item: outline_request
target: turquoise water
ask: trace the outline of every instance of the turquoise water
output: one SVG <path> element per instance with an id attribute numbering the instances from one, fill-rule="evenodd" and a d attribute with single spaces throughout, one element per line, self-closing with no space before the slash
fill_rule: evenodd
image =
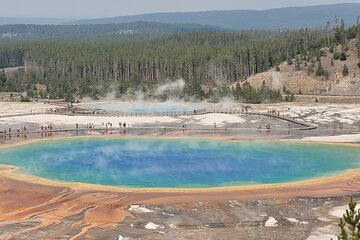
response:
<path id="1" fill-rule="evenodd" d="M 246 141 L 242 142 L 213 140 L 187 139 L 174 140 L 156 139 L 111 139 L 89 138 L 87 139 L 74 139 L 40 142 L 8 148 L 0 149 L 0 164 L 20 166 L 21 172 L 41 177 L 60 181 L 96 184 L 112 186 L 157 188 L 194 187 L 213 187 L 237 185 L 279 183 L 290 182 L 334 174 L 344 170 L 360 168 L 360 148 L 343 146 L 310 144 Z"/>
<path id="2" fill-rule="evenodd" d="M 169 102 L 138 102 L 108 102 L 100 103 L 102 102 L 97 103 L 81 104 L 79 106 L 92 109 L 100 109 L 108 111 L 128 112 L 135 113 L 147 113 L 172 112 L 193 111 L 195 106 L 188 104 L 177 102 L 167 101 Z"/>

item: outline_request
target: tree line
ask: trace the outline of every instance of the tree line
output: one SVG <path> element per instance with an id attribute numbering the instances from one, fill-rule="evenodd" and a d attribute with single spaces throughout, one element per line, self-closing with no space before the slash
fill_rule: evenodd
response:
<path id="1" fill-rule="evenodd" d="M 0 38 L 7 39 L 34 39 L 65 38 L 88 37 L 101 36 L 124 37 L 133 35 L 137 37 L 167 35 L 176 33 L 197 32 L 221 32 L 226 30 L 221 28 L 212 26 L 206 26 L 198 24 L 171 24 L 152 22 L 144 22 L 140 21 L 138 22 L 112 24 L 100 24 L 78 25 L 42 25 L 18 24 L 0 25 Z"/>
<path id="2" fill-rule="evenodd" d="M 29 91 L 36 92 L 35 84 L 44 84 L 47 88 L 47 94 L 52 98 L 63 98 L 70 93 L 72 95 L 98 97 L 103 96 L 111 91 L 115 91 L 117 96 L 138 92 L 142 92 L 148 95 L 154 95 L 154 88 L 166 81 L 180 79 L 185 79 L 186 85 L 180 97 L 194 96 L 198 98 L 208 98 L 227 95 L 236 96 L 235 89 L 228 88 L 225 91 L 223 87 L 245 79 L 252 75 L 277 67 L 282 62 L 287 61 L 293 65 L 294 60 L 303 61 L 316 61 L 322 55 L 321 48 L 326 47 L 334 48 L 340 44 L 344 44 L 350 39 L 359 37 L 359 24 L 346 29 L 343 23 L 319 29 L 301 29 L 297 31 L 252 31 L 230 32 L 200 32 L 175 34 L 157 37 L 144 38 L 98 37 L 55 39 L 13 40 L 0 41 L 0 56 L 5 56 L 3 62 L 9 65 L 21 59 L 25 67 L 25 71 L 20 71 L 12 77 L 12 91 Z M 271 92 L 263 89 L 261 94 L 267 94 L 271 100 L 280 99 L 272 96 L 278 96 L 277 91 Z M 262 97 L 245 97 L 244 93 L 241 99 L 247 98 L 264 101 Z M 245 91 L 251 92 L 248 87 L 244 86 Z"/>

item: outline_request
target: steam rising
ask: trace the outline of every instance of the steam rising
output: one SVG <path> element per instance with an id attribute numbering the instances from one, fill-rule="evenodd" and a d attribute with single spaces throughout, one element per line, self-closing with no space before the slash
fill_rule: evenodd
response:
<path id="1" fill-rule="evenodd" d="M 185 81 L 182 79 L 180 79 L 173 82 L 168 82 L 161 85 L 156 88 L 158 89 L 154 92 L 158 95 L 165 94 L 171 94 L 169 95 L 176 93 L 180 93 L 178 92 L 184 91 L 183 90 L 185 86 Z"/>
<path id="2" fill-rule="evenodd" d="M 115 90 L 106 95 L 106 96 L 95 102 L 89 97 L 83 98 L 81 105 L 86 108 L 95 109 L 101 109 L 109 111 L 132 112 L 174 112 L 191 111 L 205 108 L 210 109 L 215 107 L 216 108 L 228 109 L 233 107 L 237 104 L 229 97 L 218 98 L 215 105 L 204 101 L 202 102 L 190 97 L 186 97 L 187 101 L 185 102 L 182 95 L 186 85 L 185 79 L 179 79 L 175 81 L 167 80 L 163 83 L 156 86 L 152 89 L 144 93 L 141 91 L 133 91 L 129 89 L 126 95 L 119 99 L 116 96 Z M 117 89 L 114 86 L 113 89 Z"/>

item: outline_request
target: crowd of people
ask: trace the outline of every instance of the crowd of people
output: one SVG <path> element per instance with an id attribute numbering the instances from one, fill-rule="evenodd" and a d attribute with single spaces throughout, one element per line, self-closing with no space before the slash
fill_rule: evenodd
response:
<path id="1" fill-rule="evenodd" d="M 22 128 L 17 128 L 16 131 L 16 133 L 13 133 L 13 129 L 11 127 L 7 129 L 6 128 L 1 132 L 0 130 L 0 136 L 4 137 L 6 139 L 7 137 L 11 138 L 13 135 L 17 135 L 15 136 L 18 137 L 26 138 L 27 131 L 27 127 L 25 126 L 20 127 Z"/>
<path id="2" fill-rule="evenodd" d="M 41 125 L 40 130 L 41 128 L 41 132 L 48 131 L 52 131 L 53 129 L 53 125 Z"/>
<path id="3" fill-rule="evenodd" d="M 268 115 L 272 115 L 277 116 L 279 117 L 280 115 L 280 111 L 276 110 L 268 110 Z"/>
<path id="4" fill-rule="evenodd" d="M 115 125 L 111 122 L 102 122 L 102 128 L 109 129 L 113 128 L 114 126 Z M 118 124 L 118 128 L 130 128 L 130 124 L 129 124 L 125 122 L 119 122 Z M 86 124 L 86 129 L 95 129 L 95 124 L 93 123 L 90 123 Z M 80 129 L 80 124 L 78 123 L 76 123 L 75 126 L 76 129 Z"/>

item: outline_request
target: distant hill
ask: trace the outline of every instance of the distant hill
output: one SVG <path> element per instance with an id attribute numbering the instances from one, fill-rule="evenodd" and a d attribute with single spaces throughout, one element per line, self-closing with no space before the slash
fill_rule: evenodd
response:
<path id="1" fill-rule="evenodd" d="M 72 22 L 64 24 L 95 24 L 122 23 L 138 21 L 144 21 L 176 24 L 181 23 L 191 23 L 216 26 L 218 27 L 236 30 L 247 29 L 298 29 L 302 27 L 315 27 L 324 26 L 327 21 L 333 22 L 335 15 L 339 18 L 343 18 L 348 25 L 354 24 L 360 14 L 360 3 L 350 3 L 346 4 L 341 4 L 325 5 L 302 7 L 293 7 L 265 10 L 261 11 L 249 10 L 221 11 L 171 13 L 159 13 L 138 15 L 86 20 Z"/>
<path id="2" fill-rule="evenodd" d="M 0 25 L 19 24 L 31 24 L 44 25 L 55 24 L 59 24 L 71 21 L 73 20 L 64 19 L 60 19 L 34 18 L 14 18 L 4 17 L 0 17 Z"/>
<path id="3" fill-rule="evenodd" d="M 218 27 L 200 25 L 198 24 L 170 24 L 146 22 L 131 22 L 133 23 L 111 24 L 77 25 L 0 25 L 0 39 L 29 38 L 44 38 L 71 37 L 94 36 L 109 36 L 142 35 L 158 35 L 178 33 L 197 32 L 220 32 L 225 30 Z"/>

